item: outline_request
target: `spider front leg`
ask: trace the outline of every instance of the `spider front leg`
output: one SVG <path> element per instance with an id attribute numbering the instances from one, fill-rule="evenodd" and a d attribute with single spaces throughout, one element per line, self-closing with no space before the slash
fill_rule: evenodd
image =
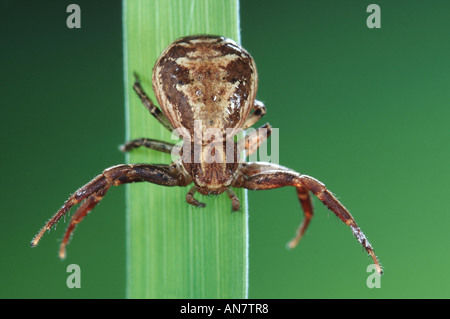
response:
<path id="1" fill-rule="evenodd" d="M 49 230 L 74 206 L 81 203 L 81 205 L 72 217 L 61 244 L 59 255 L 61 258 L 65 258 L 65 248 L 77 224 L 81 222 L 86 215 L 101 201 L 110 187 L 128 183 L 141 182 L 149 182 L 165 186 L 186 186 L 191 182 L 191 178 L 183 174 L 177 165 L 163 165 L 138 164 L 134 165 L 120 165 L 109 168 L 72 194 L 60 209 L 44 226 L 33 239 L 31 243 L 32 247 L 36 246 L 46 231 Z"/>
<path id="2" fill-rule="evenodd" d="M 296 235 L 288 244 L 289 249 L 295 248 L 303 236 L 313 216 L 313 209 L 312 202 L 309 190 L 305 187 L 299 186 L 297 188 L 297 195 L 302 207 L 304 214 L 304 218 L 301 225 L 299 227 Z"/>
<path id="3" fill-rule="evenodd" d="M 102 199 L 106 193 L 110 186 L 106 186 L 99 191 L 94 193 L 85 199 L 70 220 L 70 222 L 67 228 L 60 246 L 59 255 L 60 259 L 64 259 L 66 255 L 66 247 L 68 243 L 77 224 L 81 222 L 84 218 Z"/>
<path id="4" fill-rule="evenodd" d="M 317 197 L 335 214 L 347 225 L 351 228 L 354 235 L 367 252 L 372 258 L 379 274 L 383 272 L 377 257 L 376 256 L 371 245 L 363 233 L 350 213 L 325 186 L 324 184 L 309 176 L 300 174 L 284 167 L 268 163 L 247 163 L 242 165 L 241 171 L 242 175 L 233 186 L 246 188 L 253 190 L 261 190 L 270 189 L 288 186 L 293 186 L 297 188 L 297 194 L 305 213 L 305 219 L 298 229 L 296 237 L 289 243 L 289 247 L 295 247 L 303 235 L 307 227 L 312 216 L 312 205 L 309 196 L 309 190 Z"/>

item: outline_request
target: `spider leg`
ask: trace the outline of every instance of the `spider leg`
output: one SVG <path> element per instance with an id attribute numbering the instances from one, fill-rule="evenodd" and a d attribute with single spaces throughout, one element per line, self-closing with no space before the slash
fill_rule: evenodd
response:
<path id="1" fill-rule="evenodd" d="M 176 145 L 162 141 L 153 139 L 144 138 L 140 138 L 128 142 L 120 146 L 120 150 L 123 152 L 127 152 L 132 150 L 141 146 L 158 151 L 171 154 L 172 150 Z"/>
<path id="2" fill-rule="evenodd" d="M 271 125 L 267 122 L 266 124 L 260 127 L 255 131 L 254 131 L 248 135 L 243 139 L 239 140 L 239 144 L 238 149 L 241 150 L 245 147 L 246 152 L 246 156 L 248 156 L 254 153 L 267 138 L 271 135 L 272 129 Z"/>
<path id="3" fill-rule="evenodd" d="M 59 256 L 64 257 L 64 248 L 67 243 L 74 228 L 103 197 L 111 186 L 116 186 L 127 183 L 142 182 L 149 182 L 165 186 L 186 186 L 192 181 L 190 177 L 183 174 L 177 165 L 128 164 L 114 166 L 109 168 L 72 194 L 69 198 L 59 210 L 44 226 L 36 235 L 31 242 L 32 247 L 36 246 L 46 231 L 51 229 L 73 206 L 82 203 L 77 211 L 73 216 L 64 237 Z"/>
<path id="4" fill-rule="evenodd" d="M 296 247 L 299 242 L 302 238 L 313 216 L 313 209 L 312 202 L 309 190 L 306 187 L 301 186 L 297 187 L 297 192 L 298 198 L 301 204 L 304 214 L 304 218 L 301 225 L 298 228 L 296 236 L 288 243 L 288 247 L 292 249 Z"/>
<path id="5" fill-rule="evenodd" d="M 205 207 L 206 205 L 205 203 L 199 202 L 196 198 L 195 200 L 194 195 L 197 191 L 196 187 L 194 185 L 188 192 L 186 195 L 186 199 L 187 203 L 196 207 Z"/>
<path id="6" fill-rule="evenodd" d="M 266 113 L 266 108 L 264 104 L 261 101 L 255 100 L 253 108 L 254 111 L 248 116 L 244 123 L 242 127 L 244 130 L 252 126 L 253 125 L 263 117 Z"/>
<path id="7" fill-rule="evenodd" d="M 147 95 L 143 89 L 140 83 L 140 81 L 138 76 L 135 72 L 134 74 L 135 78 L 135 82 L 133 86 L 134 91 L 135 91 L 141 100 L 143 104 L 154 117 L 166 128 L 172 133 L 173 129 L 172 125 L 165 115 L 153 102 Z"/>
<path id="8" fill-rule="evenodd" d="M 205 207 L 206 205 L 207 204 L 201 202 L 194 198 L 194 196 L 197 191 L 196 187 L 194 185 L 188 192 L 186 195 L 186 201 L 187 203 L 196 207 Z M 232 207 L 233 211 L 238 211 L 240 208 L 240 204 L 239 199 L 232 189 L 228 188 L 226 192 L 232 202 Z"/>
<path id="9" fill-rule="evenodd" d="M 354 235 L 367 252 L 372 257 L 378 273 L 382 274 L 382 269 L 371 245 L 363 233 L 350 213 L 326 187 L 324 184 L 309 176 L 300 174 L 284 167 L 268 163 L 249 163 L 241 165 L 241 171 L 244 176 L 237 180 L 235 187 L 241 187 L 253 190 L 261 190 L 292 186 L 296 187 L 299 199 L 304 210 L 306 206 L 305 216 L 305 220 L 299 228 L 297 235 L 288 245 L 292 248 L 297 244 L 304 232 L 312 216 L 312 205 L 308 204 L 309 199 L 304 195 L 309 191 L 313 193 L 325 205 L 347 225 L 351 228 Z M 310 209 L 309 213 L 306 212 Z"/>
<path id="10" fill-rule="evenodd" d="M 60 259 L 64 259 L 66 255 L 66 247 L 77 224 L 81 222 L 87 215 L 102 199 L 110 187 L 110 185 L 89 196 L 79 207 L 75 213 L 72 217 L 64 235 L 63 239 L 60 246 L 59 255 Z"/>
<path id="11" fill-rule="evenodd" d="M 231 188 L 228 188 L 226 192 L 227 192 L 227 194 L 231 200 L 232 202 L 232 209 L 234 212 L 239 211 L 240 207 L 240 203 L 239 199 L 235 193 Z"/>

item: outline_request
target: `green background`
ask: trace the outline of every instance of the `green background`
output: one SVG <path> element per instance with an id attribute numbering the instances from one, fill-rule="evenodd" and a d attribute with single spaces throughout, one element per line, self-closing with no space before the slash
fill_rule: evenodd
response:
<path id="1" fill-rule="evenodd" d="M 314 218 L 306 235 L 295 250 L 288 251 L 284 245 L 293 236 L 302 216 L 294 189 L 249 192 L 250 252 L 249 298 L 450 298 L 450 217 L 448 208 L 450 168 L 450 26 L 448 1 L 375 1 L 381 8 L 381 30 L 366 27 L 367 7 L 373 1 L 261 1 L 241 0 L 242 44 L 255 58 L 261 78 L 257 98 L 265 102 L 268 112 L 258 125 L 268 122 L 279 131 L 280 164 L 315 177 L 325 183 L 349 209 L 371 242 L 385 269 L 380 288 L 368 289 L 366 268 L 371 262 L 346 226 L 316 200 Z M 124 162 L 124 155 L 117 151 L 125 136 L 122 49 L 121 1 L 11 1 L 1 0 L 0 4 L 1 146 L 0 298 L 125 298 L 125 243 L 124 188 L 114 188 L 77 230 L 64 261 L 58 260 L 57 251 L 66 224 L 45 235 L 38 248 L 30 248 L 29 243 L 35 233 L 73 191 L 107 167 Z M 68 29 L 66 8 L 72 2 L 81 6 L 82 29 Z M 66 267 L 73 262 L 81 267 L 81 289 L 68 289 Z"/>

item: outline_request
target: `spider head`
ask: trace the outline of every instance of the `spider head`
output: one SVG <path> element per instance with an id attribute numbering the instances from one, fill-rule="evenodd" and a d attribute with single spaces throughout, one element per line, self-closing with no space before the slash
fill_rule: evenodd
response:
<path id="1" fill-rule="evenodd" d="M 215 194 L 221 194 L 229 188 L 233 180 L 233 178 L 239 166 L 237 148 L 234 142 L 234 151 L 232 156 L 226 154 L 226 147 L 225 142 L 221 144 L 217 144 L 197 146 L 193 145 L 191 157 L 192 161 L 186 161 L 186 157 L 182 157 L 183 159 L 182 163 L 187 172 L 190 174 L 196 187 L 198 192 L 204 195 Z"/>
<path id="2" fill-rule="evenodd" d="M 232 182 L 235 171 L 234 167 L 229 167 L 235 165 L 230 165 L 219 163 L 207 163 L 203 164 L 194 164 L 193 167 L 192 174 L 193 180 L 198 192 L 204 195 L 216 194 L 217 195 L 222 193 L 228 189 Z"/>

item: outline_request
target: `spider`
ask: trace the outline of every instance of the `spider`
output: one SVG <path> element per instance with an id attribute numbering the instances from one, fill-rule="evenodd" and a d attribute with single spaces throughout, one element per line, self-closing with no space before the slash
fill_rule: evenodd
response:
<path id="1" fill-rule="evenodd" d="M 75 205 L 81 204 L 71 218 L 60 247 L 59 256 L 65 258 L 66 246 L 76 225 L 103 199 L 110 187 L 135 182 L 148 182 L 164 186 L 187 186 L 193 184 L 186 196 L 186 202 L 199 208 L 206 206 L 194 197 L 196 192 L 206 195 L 228 193 L 234 211 L 239 210 L 240 202 L 231 187 L 255 190 L 265 190 L 289 186 L 295 187 L 297 195 L 304 213 L 304 218 L 298 229 L 295 237 L 288 243 L 288 247 L 294 248 L 303 236 L 313 216 L 312 193 L 350 228 L 357 239 L 372 258 L 378 273 L 382 274 L 382 268 L 370 244 L 350 213 L 322 183 L 314 178 L 273 163 L 263 162 L 246 162 L 240 160 L 240 150 L 244 149 L 247 155 L 252 155 L 270 134 L 271 126 L 267 123 L 235 143 L 234 137 L 238 131 L 248 129 L 267 113 L 264 104 L 256 99 L 258 77 L 255 62 L 248 52 L 232 40 L 221 36 L 199 35 L 180 38 L 167 47 L 156 62 L 152 75 L 153 89 L 160 107 L 156 106 L 144 91 L 136 73 L 133 88 L 149 112 L 169 131 L 177 130 L 184 143 L 181 149 L 170 143 L 146 138 L 132 140 L 121 146 L 122 151 L 130 151 L 141 146 L 167 153 L 176 153 L 180 156 L 170 164 L 126 164 L 110 167 L 71 195 L 55 215 L 44 226 L 31 241 L 31 246 L 36 246 L 45 232 L 50 229 Z M 205 134 L 215 128 L 214 134 Z"/>

